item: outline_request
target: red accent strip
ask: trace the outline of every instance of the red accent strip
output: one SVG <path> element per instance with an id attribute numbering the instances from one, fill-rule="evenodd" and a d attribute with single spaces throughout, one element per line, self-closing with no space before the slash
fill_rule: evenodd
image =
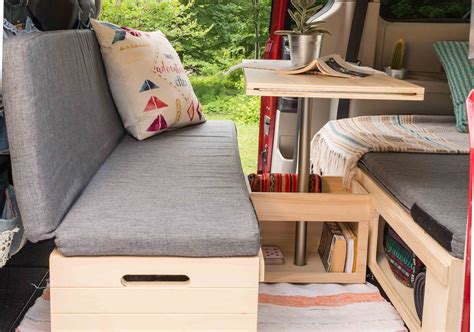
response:
<path id="1" fill-rule="evenodd" d="M 258 173 L 269 173 L 271 170 L 271 164 L 273 149 L 277 101 L 277 97 L 261 97 L 260 118 L 259 136 L 258 159 Z M 274 34 L 274 32 L 285 28 L 285 21 L 287 14 L 288 0 L 273 0 L 271 21 L 270 26 L 270 35 L 265 48 L 264 59 L 280 59 L 281 57 L 282 37 Z M 270 126 L 268 135 L 265 135 L 264 125 L 266 116 L 270 118 Z M 266 149 L 267 153 L 266 162 L 264 162 L 262 152 Z"/>
<path id="2" fill-rule="evenodd" d="M 474 173 L 474 90 L 472 90 L 467 100 L 467 108 L 469 124 L 470 146 L 470 165 L 469 188 L 468 216 L 466 236 L 465 265 L 464 297 L 463 302 L 463 313 L 461 331 L 466 332 L 470 331 L 470 309 L 471 287 L 471 254 L 472 222 L 472 196 Z"/>

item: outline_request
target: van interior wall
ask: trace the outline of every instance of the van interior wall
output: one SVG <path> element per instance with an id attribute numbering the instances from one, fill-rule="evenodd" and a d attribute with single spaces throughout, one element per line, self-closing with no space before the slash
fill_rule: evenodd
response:
<path id="1" fill-rule="evenodd" d="M 408 79 L 414 83 L 425 87 L 425 100 L 421 102 L 392 102 L 388 103 L 381 101 L 352 101 L 350 111 L 350 116 L 394 114 L 454 115 L 450 92 L 443 69 L 433 49 L 433 45 L 436 41 L 457 40 L 469 40 L 469 23 L 440 23 L 418 22 L 391 22 L 379 17 L 377 27 L 375 60 L 374 65 L 378 70 L 389 66 L 394 45 L 402 37 L 406 43 L 404 67 L 408 69 L 410 73 Z"/>
<path id="2" fill-rule="evenodd" d="M 453 115 L 453 108 L 449 89 L 445 75 L 433 49 L 434 42 L 442 40 L 469 40 L 469 23 L 461 23 L 389 22 L 380 17 L 380 0 L 375 0 L 369 3 L 360 49 L 359 56 L 362 65 L 374 67 L 380 70 L 389 65 L 394 44 L 401 38 L 405 38 L 406 44 L 405 67 L 410 71 L 410 80 L 417 84 L 425 87 L 425 100 L 421 102 L 375 101 L 353 100 L 350 107 L 350 116 L 394 114 L 412 114 Z M 324 37 L 322 49 L 322 55 L 337 53 L 345 57 L 356 0 L 335 0 L 330 9 L 317 19 L 327 22 L 326 27 L 333 35 Z M 296 135 L 296 117 L 294 113 L 278 113 L 275 134 L 275 141 L 279 145 L 274 147 L 274 157 L 272 161 L 272 172 L 290 171 L 290 167 L 284 167 L 285 164 L 290 164 Z M 312 129 L 313 135 L 328 121 L 336 118 L 338 103 L 339 99 L 314 99 L 313 104 Z"/>

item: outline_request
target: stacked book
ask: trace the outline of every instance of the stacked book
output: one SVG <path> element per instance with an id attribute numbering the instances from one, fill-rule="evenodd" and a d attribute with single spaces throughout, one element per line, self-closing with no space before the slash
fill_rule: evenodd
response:
<path id="1" fill-rule="evenodd" d="M 356 271 L 357 257 L 357 223 L 347 223 L 325 222 L 323 226 L 320 243 L 318 250 L 320 256 L 323 264 L 327 272 L 351 273 Z"/>

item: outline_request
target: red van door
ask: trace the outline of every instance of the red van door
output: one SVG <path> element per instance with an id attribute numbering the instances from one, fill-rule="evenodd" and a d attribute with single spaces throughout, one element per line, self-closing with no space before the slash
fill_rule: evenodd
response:
<path id="1" fill-rule="evenodd" d="M 258 173 L 270 173 L 271 165 L 273 144 L 277 103 L 277 97 L 262 97 L 261 100 L 260 119 L 258 157 Z M 273 0 L 270 27 L 270 35 L 265 48 L 264 59 L 281 59 L 282 41 L 282 36 L 275 35 L 274 32 L 285 28 L 289 0 Z"/>

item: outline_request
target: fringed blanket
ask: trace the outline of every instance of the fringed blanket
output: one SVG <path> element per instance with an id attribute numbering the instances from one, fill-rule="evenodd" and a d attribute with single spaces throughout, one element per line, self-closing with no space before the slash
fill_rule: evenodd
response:
<path id="1" fill-rule="evenodd" d="M 468 134 L 462 134 L 456 131 L 455 118 L 450 116 L 427 116 L 405 115 L 395 115 L 393 116 L 365 116 L 332 121 L 328 122 L 314 137 L 311 144 L 311 160 L 314 173 L 329 176 L 343 176 L 345 186 L 349 185 L 355 173 L 357 163 L 362 156 L 369 152 L 399 152 L 453 154 L 469 154 Z"/>

